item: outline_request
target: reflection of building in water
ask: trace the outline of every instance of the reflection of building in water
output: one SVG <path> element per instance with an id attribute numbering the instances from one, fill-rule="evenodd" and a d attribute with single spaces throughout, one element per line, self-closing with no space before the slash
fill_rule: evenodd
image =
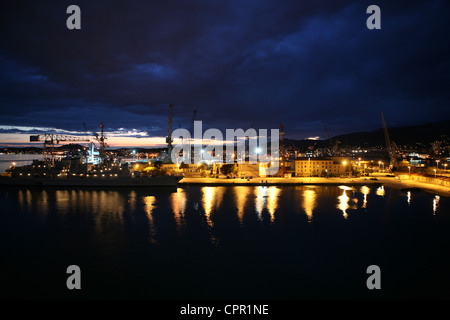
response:
<path id="1" fill-rule="evenodd" d="M 433 215 L 436 214 L 439 204 L 440 197 L 439 195 L 435 195 L 435 196 L 433 200 Z"/>
<path id="2" fill-rule="evenodd" d="M 265 207 L 267 196 L 267 187 L 263 186 L 259 186 L 255 188 L 255 197 L 256 195 L 255 202 L 255 207 L 258 215 L 258 219 L 260 219 L 260 221 L 262 217 L 261 216 L 264 206 Z"/>
<path id="3" fill-rule="evenodd" d="M 150 235 L 150 242 L 155 243 L 157 242 L 156 237 L 155 239 L 157 231 L 155 226 L 153 214 L 153 211 L 156 207 L 156 198 L 153 196 L 145 196 L 144 199 L 145 210 L 148 218 L 149 223 Z"/>
<path id="4" fill-rule="evenodd" d="M 349 198 L 346 193 L 346 192 L 345 188 L 342 195 L 338 197 L 339 201 L 337 208 L 341 210 L 345 219 L 349 216 L 348 215 L 346 211 L 349 207 Z"/>
<path id="5" fill-rule="evenodd" d="M 259 186 L 255 188 L 255 204 L 256 210 L 258 214 L 258 219 L 262 220 L 262 213 L 265 207 L 266 207 L 270 215 L 271 221 L 273 222 L 275 217 L 274 215 L 276 210 L 278 206 L 278 198 L 280 191 L 280 189 L 274 186 L 267 187 L 265 186 Z"/>
<path id="6" fill-rule="evenodd" d="M 177 226 L 178 229 L 180 229 L 182 225 L 182 221 L 186 208 L 187 199 L 186 194 L 182 188 L 177 188 L 177 192 L 172 193 L 170 197 L 170 200 L 172 209 Z"/>
<path id="7" fill-rule="evenodd" d="M 367 206 L 367 196 L 370 192 L 370 188 L 366 186 L 362 186 L 360 190 L 361 192 L 364 196 L 362 208 L 366 208 Z"/>
<path id="8" fill-rule="evenodd" d="M 410 205 L 411 199 L 411 193 L 409 190 L 407 193 L 407 201 L 408 205 Z"/>
<path id="9" fill-rule="evenodd" d="M 381 187 L 377 188 L 376 194 L 379 196 L 383 196 L 385 195 L 385 191 L 384 186 L 379 186 Z"/>
<path id="10" fill-rule="evenodd" d="M 225 189 L 224 187 L 204 187 L 201 189 L 203 194 L 202 201 L 203 206 L 208 225 L 211 227 L 213 226 L 213 223 L 211 219 L 211 213 L 218 208 L 221 204 L 223 197 L 223 196 Z"/>
<path id="11" fill-rule="evenodd" d="M 27 209 L 40 214 L 46 214 L 48 211 L 48 200 L 49 196 L 47 191 L 45 190 L 35 192 L 28 189 L 26 190 L 19 189 L 18 192 L 19 206 L 20 204 L 21 209 L 27 208 Z"/>
<path id="12" fill-rule="evenodd" d="M 303 191 L 303 203 L 302 205 L 308 219 L 308 223 L 312 221 L 313 214 L 313 211 L 316 205 L 316 199 L 317 195 L 315 189 L 308 189 Z"/>
<path id="13" fill-rule="evenodd" d="M 243 218 L 247 199 L 250 194 L 250 188 L 246 186 L 236 186 L 234 188 L 236 203 L 238 217 L 241 223 L 243 222 Z"/>
<path id="14" fill-rule="evenodd" d="M 268 188 L 267 208 L 269 212 L 271 218 L 271 222 L 273 222 L 275 217 L 274 215 L 276 210 L 278 206 L 278 198 L 280 191 L 280 189 L 274 186 L 272 186 Z"/>

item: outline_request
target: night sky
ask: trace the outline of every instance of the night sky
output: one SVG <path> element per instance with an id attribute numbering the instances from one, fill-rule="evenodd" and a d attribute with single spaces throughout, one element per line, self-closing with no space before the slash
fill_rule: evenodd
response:
<path id="1" fill-rule="evenodd" d="M 22 142 L 32 133 L 54 132 L 75 134 L 84 132 L 83 122 L 89 131 L 98 131 L 101 120 L 116 145 L 133 145 L 163 143 L 162 139 L 151 140 L 145 137 L 165 137 L 167 133 L 168 104 L 174 103 L 173 128 L 183 127 L 190 130 L 194 109 L 205 128 L 278 128 L 280 123 L 284 124 L 287 138 L 300 139 L 317 136 L 325 138 L 324 124 L 333 135 L 381 128 L 380 110 L 384 110 L 389 126 L 411 125 L 450 119 L 449 105 L 450 101 L 450 1 L 263 1 L 195 1 L 88 1 L 74 0 L 69 1 L 12 1 L 1 6 L 0 14 L 0 144 Z M 81 30 L 70 30 L 66 28 L 67 6 L 75 4 L 81 8 Z M 381 8 L 381 30 L 368 30 L 366 8 L 374 3 Z M 22 131 L 29 135 L 16 135 Z M 120 137 L 133 137 L 126 141 Z"/>

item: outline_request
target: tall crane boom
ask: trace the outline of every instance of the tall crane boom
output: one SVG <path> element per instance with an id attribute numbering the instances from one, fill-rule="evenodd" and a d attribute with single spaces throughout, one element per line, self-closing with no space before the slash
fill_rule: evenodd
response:
<path id="1" fill-rule="evenodd" d="M 168 135 L 166 138 L 166 142 L 168 146 L 168 160 L 169 158 L 170 160 L 173 147 L 172 144 L 173 140 L 172 139 L 172 127 L 173 113 L 172 115 L 173 104 L 170 104 L 169 107 L 168 129 Z"/>
<path id="2" fill-rule="evenodd" d="M 385 140 L 386 146 L 390 159 L 390 163 L 389 167 L 392 171 L 393 170 L 397 163 L 397 159 L 396 152 L 398 148 L 395 143 L 391 141 L 389 135 L 383 111 L 381 111 L 382 122 L 383 124 L 383 129 Z"/>
<path id="3" fill-rule="evenodd" d="M 279 159 L 279 169 L 277 173 L 277 176 L 282 177 L 284 177 L 286 168 L 285 167 L 285 162 L 286 158 L 284 140 L 284 134 L 285 136 L 284 125 L 282 124 L 280 124 L 280 139 Z"/>
<path id="4" fill-rule="evenodd" d="M 50 146 L 50 154 L 52 166 L 54 165 L 54 145 L 62 141 L 79 142 L 90 142 L 90 139 L 85 137 L 79 136 L 64 135 L 56 134 L 45 134 L 41 135 L 30 135 L 30 142 L 43 142 L 44 146 L 43 151 L 45 160 L 47 157 L 46 147 Z"/>

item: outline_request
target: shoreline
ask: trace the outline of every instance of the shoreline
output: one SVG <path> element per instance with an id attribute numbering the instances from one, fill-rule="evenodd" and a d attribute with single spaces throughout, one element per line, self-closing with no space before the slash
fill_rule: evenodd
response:
<path id="1" fill-rule="evenodd" d="M 369 180 L 373 177 L 363 178 L 326 178 L 318 177 L 296 178 L 255 178 L 247 180 L 243 179 L 207 178 L 183 178 L 178 184 L 178 186 L 265 186 L 300 186 L 317 185 L 321 186 L 325 185 L 336 186 L 342 185 L 351 186 L 384 186 L 397 189 L 410 189 L 414 190 L 419 189 L 426 192 L 433 193 L 447 197 L 450 197 L 450 187 L 421 182 L 410 180 L 401 180 L 396 177 L 382 177 L 378 176 L 376 180 Z"/>

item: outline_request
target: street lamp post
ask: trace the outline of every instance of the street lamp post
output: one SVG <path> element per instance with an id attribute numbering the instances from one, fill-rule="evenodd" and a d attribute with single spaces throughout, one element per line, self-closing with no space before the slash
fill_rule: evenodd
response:
<path id="1" fill-rule="evenodd" d="M 438 170 L 434 169 L 435 179 L 436 177 L 436 171 Z"/>
<path id="2" fill-rule="evenodd" d="M 342 163 L 344 166 L 344 176 L 346 176 L 346 167 L 347 161 L 343 161 Z"/>
<path id="3" fill-rule="evenodd" d="M 409 175 L 410 175 L 410 171 L 411 167 L 409 165 L 408 167 L 409 171 Z"/>

